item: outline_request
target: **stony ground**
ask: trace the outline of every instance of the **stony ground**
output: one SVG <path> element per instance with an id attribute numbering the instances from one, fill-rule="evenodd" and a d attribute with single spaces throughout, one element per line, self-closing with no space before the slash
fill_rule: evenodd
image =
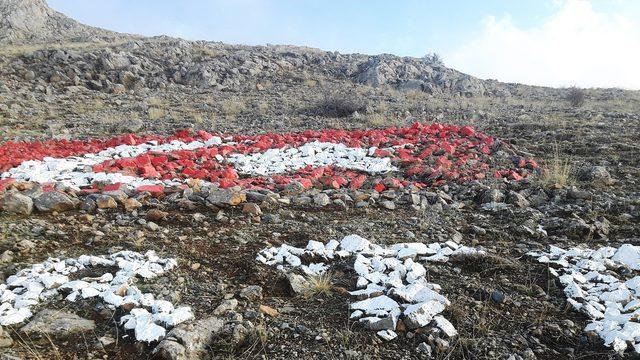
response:
<path id="1" fill-rule="evenodd" d="M 419 59 L 336 53 L 290 46 L 251 47 L 163 38 L 138 38 L 88 29 L 48 10 L 43 0 L 10 1 L 0 11 L 24 10 L 35 14 L 32 23 L 42 27 L 43 40 L 59 39 L 59 26 L 72 27 L 74 43 L 35 45 L 0 44 L 0 142 L 18 140 L 108 137 L 128 132 L 167 135 L 180 128 L 244 134 L 335 128 L 378 128 L 424 121 L 467 125 L 509 143 L 542 165 L 538 175 L 518 182 L 490 180 L 419 190 L 407 201 L 410 189 L 386 191 L 381 195 L 373 191 L 326 190 L 327 197 L 317 197 L 319 190 L 294 195 L 251 193 L 246 197 L 251 206 L 206 205 L 199 194 L 168 196 L 162 200 L 142 194 L 114 199 L 97 209 L 91 204 L 70 211 L 36 212 L 28 216 L 0 212 L 0 280 L 50 256 L 73 257 L 85 254 L 107 254 L 118 250 L 157 251 L 160 256 L 177 258 L 179 269 L 137 285 L 165 300 L 194 308 L 195 320 L 171 334 L 175 340 L 160 345 L 132 341 L 133 335 L 117 324 L 124 311 L 112 311 L 96 301 L 56 301 L 39 306 L 64 315 L 62 321 L 32 320 L 41 330 L 31 334 L 19 325 L 0 327 L 0 359 L 47 359 L 216 358 L 406 359 L 421 358 L 452 359 L 582 359 L 633 358 L 632 353 L 616 354 L 597 335 L 582 331 L 589 320 L 568 305 L 563 290 L 546 266 L 525 255 L 532 250 L 547 250 L 549 246 L 618 246 L 624 243 L 640 245 L 640 95 L 636 92 L 608 89 L 584 90 L 584 101 L 567 101 L 570 91 L 480 80 L 445 67 L 436 56 Z M 353 264 L 338 262 L 327 276 L 311 279 L 316 283 L 297 293 L 284 273 L 255 261 L 256 254 L 266 247 L 284 244 L 303 246 L 310 240 L 325 242 L 355 233 L 379 244 L 449 241 L 486 249 L 487 255 L 454 257 L 448 263 L 427 265 L 427 281 L 442 285 L 442 292 L 452 303 L 443 313 L 460 333 L 451 339 L 429 328 L 411 331 L 399 327 L 397 339 L 388 342 L 349 319 L 350 290 L 355 289 Z M 34 39 L 33 34 L 16 31 L 7 40 Z M 91 37 L 110 40 L 102 44 Z M 74 39 L 85 31 L 87 38 Z"/>
<path id="2" fill-rule="evenodd" d="M 342 209 L 332 205 L 321 207 L 295 198 L 292 206 L 271 202 L 261 203 L 261 217 L 243 213 L 239 207 L 216 211 L 200 205 L 166 204 L 149 199 L 139 211 L 101 210 L 91 214 L 76 211 L 50 215 L 35 214 L 27 218 L 1 214 L 3 276 L 52 255 L 102 254 L 114 249 L 152 250 L 179 259 L 180 270 L 146 285 L 167 299 L 194 307 L 197 318 L 206 318 L 225 300 L 238 299 L 237 307 L 222 317 L 237 324 L 252 324 L 246 331 L 229 330 L 216 338 L 207 350 L 213 358 L 290 358 L 297 355 L 315 358 L 419 358 L 428 356 L 421 342 L 429 345 L 435 358 L 615 358 L 613 351 L 602 346 L 601 340 L 582 331 L 587 319 L 567 306 L 562 290 L 543 266 L 524 255 L 529 249 L 544 249 L 551 244 L 567 247 L 583 243 L 592 248 L 601 245 L 637 244 L 639 230 L 638 147 L 633 140 L 640 131 L 638 118 L 598 116 L 596 120 L 569 113 L 561 124 L 536 122 L 522 116 L 511 121 L 477 121 L 475 126 L 511 142 L 552 167 L 556 159 L 571 164 L 569 183 L 557 187 L 541 177 L 516 183 L 471 184 L 434 189 L 428 206 L 418 210 L 400 203 L 394 211 L 372 207 Z M 443 242 L 457 237 L 462 244 L 486 247 L 489 257 L 452 259 L 448 264 L 428 266 L 428 280 L 442 285 L 442 291 L 453 304 L 444 312 L 460 332 L 444 346 L 427 333 L 406 332 L 390 343 L 348 320 L 349 297 L 341 289 L 353 287 L 351 272 L 347 264 L 332 274 L 328 291 L 315 294 L 293 294 L 282 273 L 254 261 L 257 252 L 268 245 L 288 244 L 302 246 L 309 240 L 326 241 L 354 233 L 381 244 L 401 242 Z M 17 328 L 7 327 L 3 329 L 14 341 L 3 353 L 34 358 L 113 358 L 150 357 L 153 347 L 126 340 L 114 322 L 118 315 L 89 303 L 51 305 L 96 321 L 96 328 L 87 334 L 41 340 L 23 337 Z M 144 215 L 155 207 L 169 214 L 150 225 Z M 611 177 L 589 178 L 589 174 L 594 166 L 604 166 Z M 240 297 L 243 288 L 259 285 L 262 293 Z M 527 202 L 511 201 L 510 191 L 522 194 Z M 493 201 L 509 203 L 506 208 L 481 206 Z M 539 223 L 549 232 L 547 237 L 533 230 Z M 269 315 L 258 310 L 264 304 L 278 313 Z M 339 191 L 328 195 L 338 198 Z"/>

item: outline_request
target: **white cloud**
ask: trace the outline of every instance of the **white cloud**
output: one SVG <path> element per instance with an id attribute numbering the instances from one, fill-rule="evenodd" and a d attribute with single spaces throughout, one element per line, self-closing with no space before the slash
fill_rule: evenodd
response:
<path id="1" fill-rule="evenodd" d="M 588 0 L 567 0 L 559 2 L 557 12 L 538 27 L 524 29 L 517 27 L 507 15 L 499 19 L 492 16 L 485 19 L 482 32 L 470 41 L 444 56 L 447 64 L 462 71 L 484 78 L 495 78 L 502 81 L 551 86 L 614 87 L 633 89 L 640 89 L 640 21 L 637 16 L 619 13 L 604 13 L 596 11 Z"/>

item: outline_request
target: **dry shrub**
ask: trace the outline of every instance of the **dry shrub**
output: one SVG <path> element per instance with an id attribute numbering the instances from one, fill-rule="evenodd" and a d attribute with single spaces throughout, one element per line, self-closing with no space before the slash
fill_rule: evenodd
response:
<path id="1" fill-rule="evenodd" d="M 571 87 L 568 92 L 566 99 L 572 107 L 576 107 L 574 108 L 580 107 L 584 105 L 586 99 L 586 95 L 583 89 L 582 89 L 575 87 Z"/>
<path id="2" fill-rule="evenodd" d="M 356 112 L 363 112 L 367 106 L 364 101 L 352 95 L 340 94 L 334 93 L 336 94 L 326 94 L 323 98 L 316 106 L 311 109 L 310 113 L 313 115 L 331 118 L 339 118 L 351 116 Z"/>

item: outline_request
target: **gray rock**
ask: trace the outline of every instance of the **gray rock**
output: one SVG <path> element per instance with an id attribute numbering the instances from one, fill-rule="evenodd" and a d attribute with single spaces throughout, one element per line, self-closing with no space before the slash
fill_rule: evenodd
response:
<path id="1" fill-rule="evenodd" d="M 423 354 L 425 357 L 430 358 L 432 354 L 432 350 L 431 346 L 430 346 L 424 342 L 423 342 L 418 345 L 417 351 Z"/>
<path id="2" fill-rule="evenodd" d="M 144 127 L 144 123 L 142 120 L 138 119 L 133 119 L 125 121 L 119 125 L 120 130 L 123 132 L 135 133 L 140 131 Z"/>
<path id="3" fill-rule="evenodd" d="M 235 206 L 246 201 L 246 193 L 236 188 L 230 188 L 228 189 L 214 190 L 210 192 L 208 198 L 207 196 L 207 201 L 213 205 L 218 206 L 224 206 L 228 205 Z"/>
<path id="4" fill-rule="evenodd" d="M 94 199 L 90 198 L 87 198 L 82 201 L 80 205 L 80 209 L 86 212 L 91 213 L 95 212 L 97 208 L 97 205 Z"/>
<path id="5" fill-rule="evenodd" d="M 439 353 L 445 353 L 448 349 L 449 351 L 450 346 L 449 342 L 441 338 L 436 338 L 435 343 L 436 351 Z"/>
<path id="6" fill-rule="evenodd" d="M 602 238 L 606 238 L 609 234 L 611 229 L 611 224 L 610 222 L 607 218 L 603 217 L 599 217 L 594 223 L 595 230 Z"/>
<path id="7" fill-rule="evenodd" d="M 13 252 L 10 250 L 5 250 L 0 256 L 0 264 L 7 264 L 13 262 Z"/>
<path id="8" fill-rule="evenodd" d="M 603 166 L 591 166 L 593 167 L 582 169 L 579 175 L 579 180 L 591 182 L 592 185 L 601 186 L 605 186 L 614 185 L 615 181 L 610 174 L 607 169 Z"/>
<path id="9" fill-rule="evenodd" d="M 486 203 L 497 202 L 501 202 L 504 198 L 504 194 L 498 190 L 496 189 L 490 189 L 485 191 L 482 197 L 481 201 L 484 205 Z"/>
<path id="10" fill-rule="evenodd" d="M 242 289 L 239 293 L 240 298 L 251 301 L 254 301 L 262 299 L 262 287 L 257 285 L 252 285 L 246 287 Z"/>
<path id="11" fill-rule="evenodd" d="M 567 198 L 571 199 L 580 200 L 587 200 L 592 198 L 592 194 L 589 191 L 577 189 L 574 185 L 567 190 Z"/>
<path id="12" fill-rule="evenodd" d="M 183 323 L 172 329 L 153 351 L 160 359 L 175 360 L 181 360 L 202 359 L 207 357 L 209 345 L 213 342 L 216 335 L 222 330 L 224 323 L 222 319 L 215 317 L 208 318 L 188 323 Z"/>
<path id="13" fill-rule="evenodd" d="M 288 195 L 297 195 L 302 193 L 305 189 L 303 185 L 300 182 L 296 181 L 292 181 L 286 185 L 284 189 L 283 194 Z"/>
<path id="14" fill-rule="evenodd" d="M 312 203 L 313 199 L 307 196 L 297 196 L 293 198 L 293 204 L 296 205 L 300 206 L 309 205 Z"/>
<path id="15" fill-rule="evenodd" d="M 393 210 L 397 207 L 396 206 L 394 202 L 389 200 L 385 200 L 380 202 L 380 206 L 388 210 Z"/>
<path id="16" fill-rule="evenodd" d="M 301 275 L 293 273 L 288 273 L 287 275 L 287 279 L 290 287 L 293 292 L 297 294 L 304 293 L 308 287 L 308 283 L 306 279 Z"/>
<path id="17" fill-rule="evenodd" d="M 216 308 L 213 312 L 214 315 L 222 315 L 230 311 L 231 311 L 235 310 L 238 305 L 238 301 L 235 299 L 229 299 L 222 301 Z"/>
<path id="18" fill-rule="evenodd" d="M 120 84 L 114 84 L 110 89 L 111 93 L 116 94 L 122 94 L 126 92 L 126 88 L 124 85 Z M 134 132 L 132 131 L 125 131 L 128 132 Z"/>
<path id="19" fill-rule="evenodd" d="M 71 210 L 75 208 L 75 203 L 69 196 L 64 193 L 57 191 L 50 191 L 42 194 L 35 199 L 34 204 L 37 209 L 42 212 L 53 212 L 51 211 L 61 212 Z"/>
<path id="20" fill-rule="evenodd" d="M 329 196 L 325 193 L 319 193 L 313 197 L 313 201 L 314 205 L 322 207 L 326 206 L 330 204 L 331 204 L 331 200 Z"/>
<path id="21" fill-rule="evenodd" d="M 503 303 L 505 299 L 505 296 L 503 292 L 499 291 L 496 290 L 491 293 L 491 300 L 496 303 L 499 304 Z"/>
<path id="22" fill-rule="evenodd" d="M 488 202 L 490 203 L 485 203 L 482 205 L 482 209 L 487 211 L 496 212 L 502 211 L 508 209 L 508 205 L 506 203 L 494 202 Z"/>
<path id="23" fill-rule="evenodd" d="M 30 197 L 23 195 L 18 192 L 10 192 L 6 194 L 0 200 L 0 209 L 10 213 L 18 214 L 23 215 L 28 215 L 32 213 L 33 209 L 33 201 Z"/>
<path id="24" fill-rule="evenodd" d="M 421 197 L 417 194 L 411 193 L 412 194 L 407 194 L 404 199 L 407 203 L 415 205 L 420 205 L 421 201 Z"/>
<path id="25" fill-rule="evenodd" d="M 520 208 L 524 208 L 529 206 L 530 204 L 528 200 L 521 194 L 517 192 L 511 190 L 508 194 L 507 199 L 507 203 L 515 206 Z"/>
<path id="26" fill-rule="evenodd" d="M 160 228 L 160 226 L 154 222 L 150 221 L 148 221 L 145 226 L 146 226 L 146 228 L 152 231 L 158 231 Z"/>
<path id="27" fill-rule="evenodd" d="M 97 195 L 95 199 L 96 206 L 100 209 L 114 209 L 118 207 L 117 203 L 114 198 L 108 195 Z"/>
<path id="28" fill-rule="evenodd" d="M 388 316 L 383 318 L 369 317 L 364 318 L 359 321 L 363 326 L 365 328 L 369 330 L 375 331 L 386 330 L 394 330 L 396 326 L 396 320 L 392 316 Z"/>
<path id="29" fill-rule="evenodd" d="M 403 82 L 398 85 L 398 90 L 405 91 L 421 91 L 425 88 L 425 84 L 424 81 L 412 79 Z"/>
<path id="30" fill-rule="evenodd" d="M 31 321 L 20 329 L 21 332 L 29 336 L 46 336 L 52 338 L 64 338 L 74 334 L 93 331 L 95 328 L 95 324 L 93 320 L 85 319 L 74 314 L 52 309 L 45 309 L 36 314 Z"/>
<path id="31" fill-rule="evenodd" d="M 0 325 L 0 349 L 3 348 L 9 347 L 13 345 L 13 340 L 10 335 L 10 334 L 3 330 L 3 329 Z"/>
<path id="32" fill-rule="evenodd" d="M 594 227 L 585 222 L 583 219 L 578 218 L 576 219 L 567 219 L 568 224 L 564 230 L 564 234 L 568 237 L 572 239 L 587 239 L 592 237 L 594 231 Z"/>

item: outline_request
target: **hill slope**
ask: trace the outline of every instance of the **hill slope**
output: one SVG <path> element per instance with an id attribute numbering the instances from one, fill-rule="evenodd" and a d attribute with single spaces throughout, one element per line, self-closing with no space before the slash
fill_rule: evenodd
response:
<path id="1" fill-rule="evenodd" d="M 2 20 L 0 24 L 0 43 L 9 43 L 13 44 L 24 43 L 44 43 L 49 42 L 110 40 L 126 36 L 114 32 L 93 27 L 82 24 L 50 8 L 44 0 L 0 0 L 0 16 Z"/>

